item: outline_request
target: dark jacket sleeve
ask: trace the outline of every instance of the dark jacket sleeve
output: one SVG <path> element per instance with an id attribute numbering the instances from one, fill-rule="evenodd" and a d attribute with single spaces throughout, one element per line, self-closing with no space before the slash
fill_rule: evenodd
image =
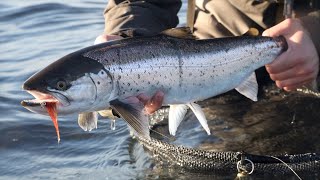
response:
<path id="1" fill-rule="evenodd" d="M 105 22 L 105 26 L 104 33 L 111 35 L 120 35 L 124 37 L 141 36 L 149 35 L 153 35 L 157 34 L 163 30 L 175 27 L 179 22 L 177 14 L 181 6 L 181 0 L 130 0 L 109 0 L 108 4 L 104 12 Z"/>
<path id="2" fill-rule="evenodd" d="M 309 31 L 311 38 L 313 41 L 315 45 L 318 52 L 318 55 L 320 55 L 320 31 L 319 33 L 320 27 L 320 10 L 311 13 L 307 16 L 301 17 L 300 19 L 302 22 L 305 28 Z"/>

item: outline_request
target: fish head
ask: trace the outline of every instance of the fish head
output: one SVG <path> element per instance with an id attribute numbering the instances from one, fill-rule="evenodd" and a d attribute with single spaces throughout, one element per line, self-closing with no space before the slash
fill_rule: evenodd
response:
<path id="1" fill-rule="evenodd" d="M 23 89 L 25 90 L 36 98 L 33 100 L 25 100 L 21 102 L 22 106 L 33 112 L 41 114 L 48 115 L 45 107 L 43 106 L 47 103 L 56 103 L 56 109 L 58 114 L 69 114 L 99 110 L 109 107 L 108 101 L 107 101 L 113 88 L 112 78 L 108 72 L 100 62 L 83 56 L 79 52 L 75 52 L 64 57 L 56 61 L 32 76 L 24 82 Z"/>

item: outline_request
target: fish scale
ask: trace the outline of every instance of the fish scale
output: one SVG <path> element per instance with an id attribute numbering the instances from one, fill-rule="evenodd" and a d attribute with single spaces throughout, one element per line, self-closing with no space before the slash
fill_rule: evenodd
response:
<path id="1" fill-rule="evenodd" d="M 116 40 L 85 48 L 65 56 L 45 68 L 31 77 L 25 82 L 23 87 L 36 97 L 36 101 L 24 101 L 22 104 L 31 111 L 46 114 L 40 107 L 41 102 L 53 101 L 57 103 L 57 113 L 62 114 L 79 113 L 78 123 L 81 128 L 89 131 L 97 127 L 97 111 L 105 110 L 111 108 L 126 117 L 130 125 L 137 128 L 141 131 L 147 132 L 146 126 L 140 127 L 139 119 L 144 119 L 144 105 L 156 109 L 153 102 L 146 103 L 141 101 L 141 97 L 152 97 L 159 92 L 164 94 L 161 105 L 169 105 L 169 133 L 175 135 L 176 130 L 186 114 L 188 107 L 192 110 L 207 134 L 211 134 L 205 115 L 200 106 L 194 103 L 234 89 L 252 100 L 257 101 L 258 89 L 254 70 L 273 61 L 277 56 L 287 49 L 287 44 L 284 37 L 233 37 L 217 39 L 200 40 L 181 38 L 171 36 L 182 29 L 175 29 L 171 32 L 149 37 L 139 37 Z"/>
<path id="2" fill-rule="evenodd" d="M 84 53 L 83 56 L 96 60 L 103 64 L 108 71 L 112 74 L 119 85 L 120 95 L 128 96 L 140 94 L 142 91 L 150 96 L 157 90 L 161 90 L 166 94 L 163 104 L 179 104 L 198 100 L 202 100 L 225 92 L 236 87 L 258 68 L 272 61 L 283 49 L 279 40 L 272 38 L 239 37 L 232 41 L 228 39 L 200 40 L 197 41 L 186 39 L 175 38 L 162 35 L 151 38 L 134 38 L 123 43 L 120 40 L 118 43 L 107 48 L 95 49 Z"/>

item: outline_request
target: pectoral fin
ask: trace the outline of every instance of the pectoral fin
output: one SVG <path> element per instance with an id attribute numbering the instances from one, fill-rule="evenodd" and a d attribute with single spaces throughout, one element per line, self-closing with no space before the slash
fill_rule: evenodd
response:
<path id="1" fill-rule="evenodd" d="M 177 105 L 170 105 L 168 125 L 169 127 L 169 131 L 171 135 L 175 136 L 176 131 L 181 122 L 184 118 L 188 108 L 189 107 L 183 104 L 179 104 Z"/>
<path id="2" fill-rule="evenodd" d="M 187 104 L 193 112 L 199 121 L 202 126 L 206 131 L 209 136 L 211 134 L 207 122 L 204 112 L 203 112 L 201 107 L 198 104 L 192 103 L 188 104 Z"/>
<path id="3" fill-rule="evenodd" d="M 143 109 L 144 107 L 142 103 L 137 99 L 131 100 L 136 97 L 132 97 L 131 99 L 118 100 L 118 99 L 111 101 L 110 104 L 111 108 L 118 114 L 127 122 L 129 127 L 132 129 L 134 134 L 138 136 L 150 139 L 149 125 L 149 121 L 148 116 L 144 113 Z"/>
<path id="4" fill-rule="evenodd" d="M 90 131 L 95 128 L 97 128 L 98 113 L 96 112 L 90 112 L 86 113 L 83 113 L 79 114 L 78 119 L 78 123 L 81 128 L 85 131 Z"/>
<path id="5" fill-rule="evenodd" d="M 257 101 L 258 87 L 258 86 L 255 73 L 252 73 L 249 77 L 236 88 L 235 89 L 240 93 L 250 99 L 254 101 Z"/>

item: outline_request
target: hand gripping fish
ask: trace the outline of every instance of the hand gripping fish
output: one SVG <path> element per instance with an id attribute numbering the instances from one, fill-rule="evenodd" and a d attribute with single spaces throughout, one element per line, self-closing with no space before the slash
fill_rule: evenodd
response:
<path id="1" fill-rule="evenodd" d="M 97 127 L 98 111 L 105 110 L 111 107 L 115 111 L 119 113 L 126 120 L 130 119 L 132 125 L 139 125 L 138 119 L 144 116 L 143 106 L 136 97 L 142 94 L 152 97 L 158 90 L 164 93 L 162 105 L 170 105 L 169 116 L 169 132 L 174 135 L 188 108 L 192 110 L 206 132 L 211 134 L 205 116 L 200 106 L 194 103 L 234 89 L 252 100 L 257 101 L 257 84 L 254 71 L 258 68 L 273 61 L 278 55 L 287 49 L 287 44 L 284 37 L 234 37 L 203 40 L 198 40 L 187 38 L 181 38 L 177 29 L 166 32 L 159 35 L 150 37 L 128 38 L 104 43 L 85 48 L 65 56 L 51 64 L 28 79 L 22 87 L 37 99 L 21 101 L 23 106 L 33 112 L 43 114 L 47 114 L 46 108 L 41 108 L 41 103 L 48 102 L 56 102 L 56 110 L 60 115 L 75 113 L 80 113 L 78 120 L 80 126 L 85 130 L 90 130 Z M 140 131 L 146 131 L 149 127 L 145 127 Z"/>

